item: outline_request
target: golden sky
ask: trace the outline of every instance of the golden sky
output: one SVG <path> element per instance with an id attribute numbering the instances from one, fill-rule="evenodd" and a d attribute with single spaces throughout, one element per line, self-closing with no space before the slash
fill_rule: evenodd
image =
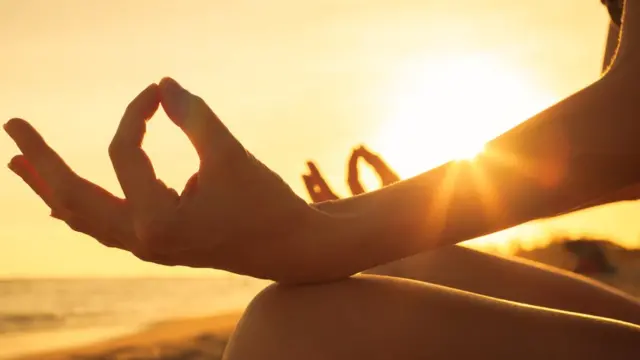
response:
<path id="1" fill-rule="evenodd" d="M 77 172 L 121 195 L 106 150 L 125 106 L 147 84 L 168 75 L 175 78 L 192 91 L 202 96 L 251 152 L 286 179 L 297 192 L 306 197 L 300 175 L 305 169 L 305 159 L 315 159 L 335 189 L 345 195 L 344 170 L 349 148 L 362 142 L 379 152 L 404 176 L 411 176 L 466 152 L 599 77 L 608 19 L 605 9 L 595 0 L 538 0 L 534 3 L 505 0 L 460 0 L 453 2 L 430 0 L 327 0 L 311 2 L 288 0 L 93 1 L 77 0 L 1 0 L 0 5 L 0 118 L 22 117 L 32 122 Z M 165 268 L 140 262 L 125 252 L 104 248 L 86 236 L 72 232 L 65 225 L 48 217 L 48 209 L 8 169 L 0 171 L 0 276 L 187 275 L 211 272 Z M 162 179 L 179 190 L 196 167 L 196 157 L 184 135 L 160 114 L 152 120 L 145 145 Z M 564 228 L 574 231 L 590 230 L 638 244 L 640 228 L 631 226 L 635 204 L 610 207 L 535 229 Z M 0 155 L 7 162 L 18 150 L 6 135 L 0 142 Z"/>

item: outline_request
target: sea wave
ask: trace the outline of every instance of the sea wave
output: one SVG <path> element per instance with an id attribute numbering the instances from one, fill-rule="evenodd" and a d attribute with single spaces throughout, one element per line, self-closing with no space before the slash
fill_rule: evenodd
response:
<path id="1" fill-rule="evenodd" d="M 49 328 L 53 328 L 64 325 L 65 321 L 64 317 L 50 313 L 42 313 L 24 314 L 16 313 L 12 314 L 0 313 L 0 334 L 24 331 L 36 330 Z"/>
<path id="2" fill-rule="evenodd" d="M 87 325 L 99 323 L 101 318 L 107 318 L 106 314 L 90 313 L 83 313 L 65 314 L 40 312 L 34 313 L 0 313 L 0 335 L 20 332 L 24 332 L 46 330 L 53 330 L 64 327 L 69 328 L 81 327 Z"/>
<path id="3" fill-rule="evenodd" d="M 29 279 L 14 281 L 0 281 L 0 337 L 20 333 L 81 329 L 85 328 L 142 325 L 166 319 L 213 314 L 245 305 L 266 284 L 262 282 L 235 277 L 230 279 L 219 278 L 195 279 L 83 279 L 47 280 Z"/>

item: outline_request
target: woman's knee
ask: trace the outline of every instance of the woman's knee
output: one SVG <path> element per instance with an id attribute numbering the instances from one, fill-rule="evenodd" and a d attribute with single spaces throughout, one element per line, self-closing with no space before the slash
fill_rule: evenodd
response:
<path id="1" fill-rule="evenodd" d="M 523 358 L 533 358 L 561 353 L 565 347 L 569 354 L 590 354 L 605 350 L 614 358 L 626 358 L 616 351 L 629 353 L 630 349 L 636 348 L 640 337 L 638 329 L 608 321 L 525 306 L 423 283 L 375 276 L 364 276 L 328 284 L 296 287 L 273 285 L 263 291 L 250 303 L 229 344 L 226 359 L 240 359 L 295 358 L 316 359 L 385 358 L 383 354 L 393 354 L 395 358 L 411 358 L 464 356 L 476 356 L 483 352 L 494 357 L 517 355 Z M 535 337 L 539 342 L 530 342 Z"/>
<path id="2" fill-rule="evenodd" d="M 333 283 L 304 286 L 295 286 L 271 285 L 257 295 L 247 308 L 234 333 L 226 351 L 225 359 L 266 359 L 270 358 L 289 359 L 340 359 L 363 358 L 363 350 L 370 348 L 370 344 L 383 341 L 388 343 L 388 350 L 397 353 L 399 348 L 410 341 L 412 331 L 408 329 L 401 329 L 396 326 L 416 317 L 408 308 L 394 305 L 394 291 L 385 291 L 390 286 L 394 286 L 395 281 L 376 277 L 364 276 Z M 384 297 L 382 293 L 391 293 Z"/>
<path id="3" fill-rule="evenodd" d="M 276 284 L 272 284 L 259 293 L 250 303 L 245 311 L 242 322 L 246 325 L 257 326 L 265 324 L 273 329 L 274 323 L 280 328 L 293 327 L 313 322 L 315 328 L 321 327 L 323 322 L 330 321 L 333 325 L 336 315 L 348 313 L 353 314 L 362 312 L 366 309 L 376 310 L 386 302 L 379 296 L 396 281 L 389 278 L 377 276 L 360 276 L 332 283 L 300 286 L 292 286 Z M 385 297 L 387 306 L 393 299 Z M 395 293 L 391 292 L 390 297 L 396 297 Z"/>

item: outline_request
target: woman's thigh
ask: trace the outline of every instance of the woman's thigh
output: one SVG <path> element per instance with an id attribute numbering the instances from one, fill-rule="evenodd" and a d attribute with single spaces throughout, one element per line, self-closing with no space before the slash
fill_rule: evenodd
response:
<path id="1" fill-rule="evenodd" d="M 604 317 L 640 324 L 640 301 L 618 290 L 579 275 L 523 259 L 502 257 L 459 246 L 449 246 L 419 254 L 365 271 L 366 274 L 389 276 L 411 279 L 511 301 Z"/>
<path id="2" fill-rule="evenodd" d="M 225 359 L 420 359 L 566 359 L 623 359 L 640 358 L 640 327 L 611 320 L 523 305 L 439 286 L 408 280 L 376 276 L 361 276 L 329 284 L 292 287 L 273 285 L 257 296 L 248 308 L 228 346 Z"/>

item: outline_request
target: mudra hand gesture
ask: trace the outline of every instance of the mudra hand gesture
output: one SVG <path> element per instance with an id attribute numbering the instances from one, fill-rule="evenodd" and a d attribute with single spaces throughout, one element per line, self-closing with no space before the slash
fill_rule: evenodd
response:
<path id="1" fill-rule="evenodd" d="M 347 184 L 353 196 L 359 195 L 365 193 L 365 189 L 360 180 L 358 165 L 358 161 L 361 157 L 365 162 L 369 164 L 379 179 L 381 187 L 386 187 L 401 180 L 395 172 L 380 156 L 370 151 L 365 146 L 360 146 L 353 149 L 348 161 L 347 172 Z M 303 174 L 302 177 L 311 199 L 314 203 L 318 203 L 327 201 L 338 200 L 339 198 L 328 184 L 324 177 L 320 172 L 315 162 L 310 161 L 306 163 L 309 170 L 307 174 Z"/>
<path id="2" fill-rule="evenodd" d="M 91 236 L 105 245 L 129 251 L 141 259 L 161 264 L 216 268 L 259 277 L 286 281 L 290 277 L 304 278 L 319 269 L 327 269 L 321 246 L 314 243 L 328 227 L 329 216 L 310 206 L 295 194 L 283 180 L 250 154 L 229 131 L 202 99 L 190 93 L 173 80 L 165 77 L 158 85 L 152 84 L 139 94 L 127 107 L 109 149 L 109 154 L 126 199 L 121 199 L 74 173 L 28 122 L 14 118 L 4 126 L 23 153 L 11 159 L 9 167 L 27 183 L 51 209 L 51 215 L 65 222 L 73 229 Z M 199 171 L 193 175 L 180 195 L 156 177 L 152 164 L 141 147 L 148 119 L 153 116 L 160 104 L 169 117 L 188 137 L 197 151 L 200 161 Z"/>

